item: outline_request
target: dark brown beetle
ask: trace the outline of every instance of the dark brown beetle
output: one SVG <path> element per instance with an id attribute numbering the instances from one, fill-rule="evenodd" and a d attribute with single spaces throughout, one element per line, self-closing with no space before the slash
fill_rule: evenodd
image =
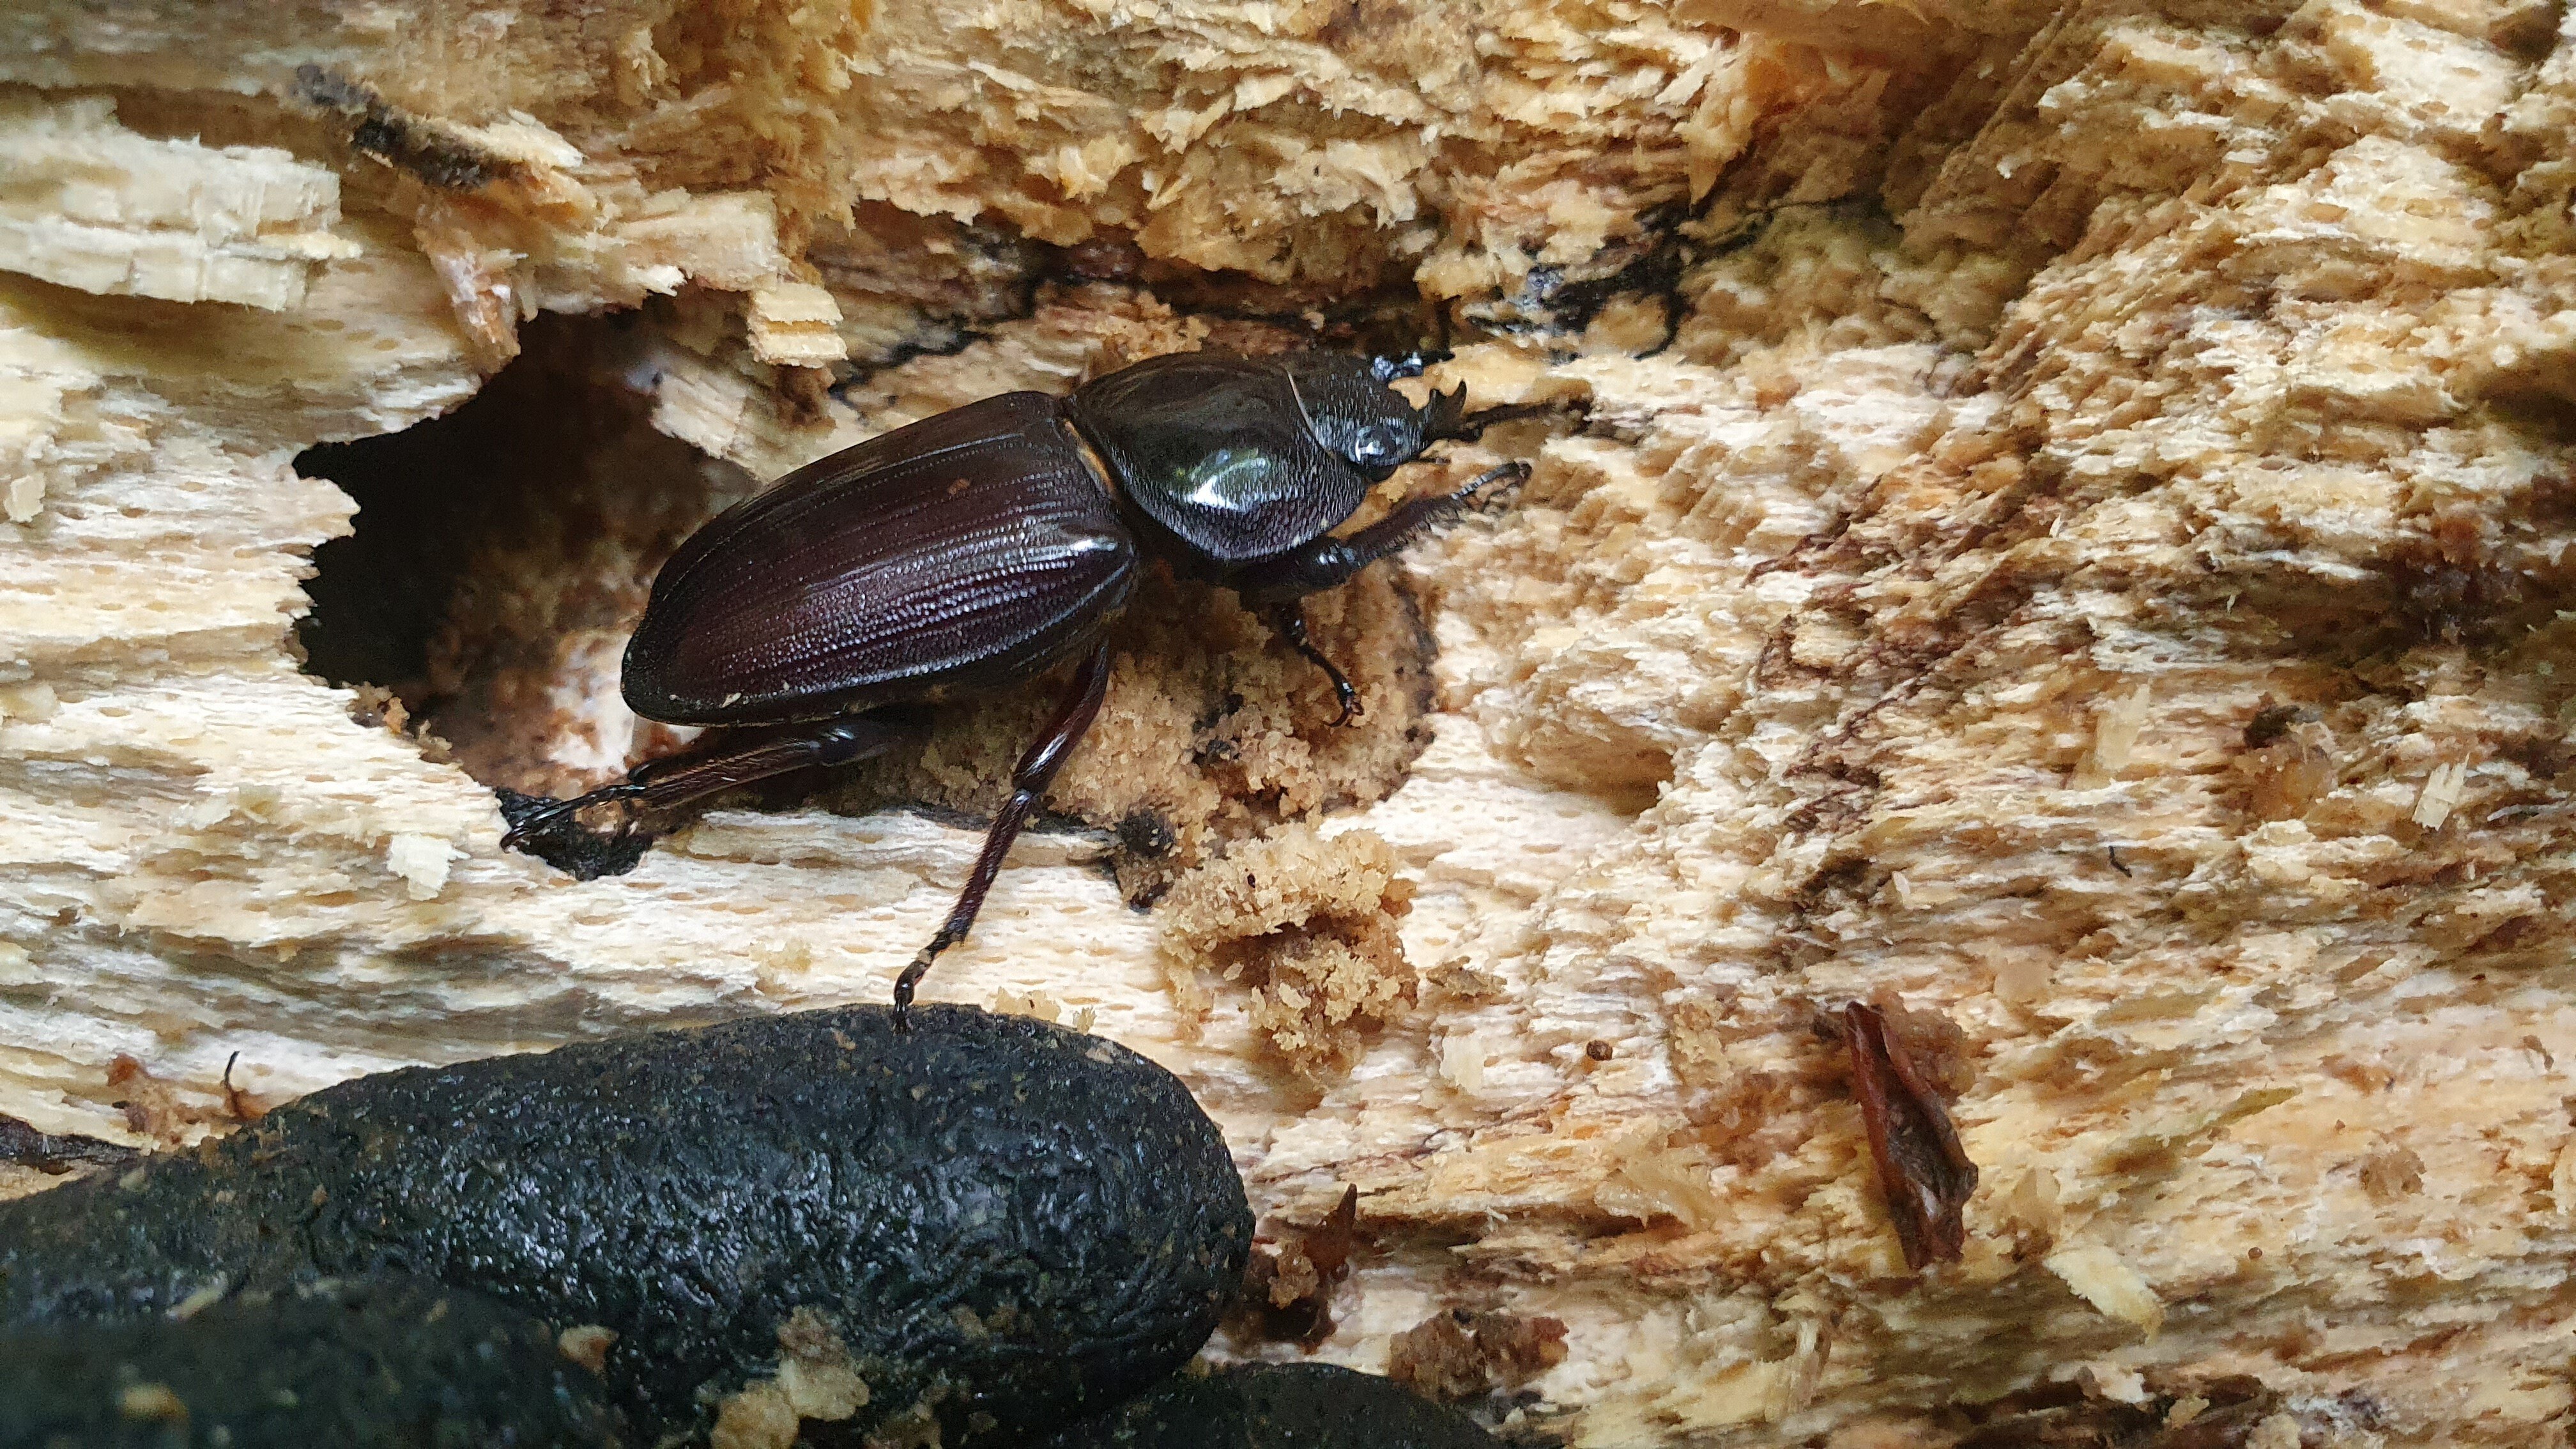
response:
<path id="1" fill-rule="evenodd" d="M 508 847 L 590 805 L 621 799 L 663 807 L 802 767 L 845 763 L 883 752 L 913 726 L 898 707 L 1019 684 L 1078 654 L 1083 660 L 1059 711 L 1014 768 L 1012 796 L 995 816 L 968 882 L 944 924 L 896 981 L 898 1012 L 935 956 L 966 936 L 1008 848 L 1100 708 L 1109 671 L 1103 628 L 1127 601 L 1142 550 L 1164 557 L 1182 574 L 1233 589 L 1333 682 L 1344 723 L 1361 711 L 1356 689 L 1307 639 L 1299 598 L 1343 583 L 1524 464 L 1498 466 L 1449 495 L 1411 501 L 1345 539 L 1330 535 L 1384 479 L 1438 438 L 1466 438 L 1522 407 L 1465 416 L 1463 386 L 1416 408 L 1388 385 L 1422 364 L 1308 351 L 1261 358 L 1206 352 L 1161 356 L 1091 381 L 1065 399 L 1030 391 L 999 395 L 920 421 L 806 465 L 705 525 L 663 566 L 624 658 L 622 694 L 639 717 L 683 725 L 796 727 L 639 767 L 624 782 L 523 814 L 502 842 Z"/>

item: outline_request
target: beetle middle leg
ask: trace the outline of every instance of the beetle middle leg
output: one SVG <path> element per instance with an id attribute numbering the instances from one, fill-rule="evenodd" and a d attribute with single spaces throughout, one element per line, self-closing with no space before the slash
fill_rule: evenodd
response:
<path id="1" fill-rule="evenodd" d="M 1271 605 L 1266 614 L 1266 622 L 1302 656 L 1326 674 L 1335 692 L 1340 712 L 1334 726 L 1346 725 L 1362 716 L 1364 710 L 1357 690 L 1338 667 L 1309 640 L 1301 604 L 1294 599 Z"/>
<path id="2" fill-rule="evenodd" d="M 893 990 L 897 1026 L 905 1026 L 917 984 L 940 953 L 963 940 L 970 930 L 1009 849 L 1061 767 L 1094 721 L 1105 696 L 1110 660 L 1108 644 L 1102 643 L 1085 659 L 1057 713 L 1018 761 L 1012 776 L 1013 794 L 994 818 L 966 884 L 937 933 L 900 973 Z"/>
<path id="3" fill-rule="evenodd" d="M 505 850 L 570 819 L 590 806 L 617 801 L 636 801 L 647 807 L 664 808 L 802 768 L 836 765 L 871 757 L 920 732 L 921 723 L 906 711 L 889 711 L 875 715 L 824 720 L 785 734 L 766 734 L 751 740 L 722 744 L 709 751 L 648 761 L 619 782 L 568 800 L 549 802 L 516 820 L 500 842 Z"/>

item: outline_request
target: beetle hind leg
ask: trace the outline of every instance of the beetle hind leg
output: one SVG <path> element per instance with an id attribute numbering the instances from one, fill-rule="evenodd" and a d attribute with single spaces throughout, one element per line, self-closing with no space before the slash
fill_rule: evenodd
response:
<path id="1" fill-rule="evenodd" d="M 630 778 L 567 800 L 536 800 L 522 814 L 509 811 L 508 805 L 530 798 L 513 794 L 504 796 L 506 814 L 510 815 L 509 827 L 499 841 L 504 850 L 517 849 L 530 838 L 543 835 L 573 820 L 580 812 L 593 806 L 641 796 L 645 787 Z"/>
<path id="2" fill-rule="evenodd" d="M 1105 643 L 1096 647 L 1080 668 L 1056 715 L 1018 761 L 1012 776 L 1013 794 L 993 819 L 965 887 L 933 938 L 900 973 L 894 986 L 893 1003 L 897 1029 L 908 1029 L 908 1015 L 919 981 L 942 952 L 962 941 L 969 932 L 1009 849 L 1065 761 L 1095 719 L 1105 696 L 1110 654 Z"/>
<path id="3" fill-rule="evenodd" d="M 649 761 L 630 772 L 625 779 L 569 800 L 544 802 L 513 820 L 501 843 L 506 850 L 568 822 L 591 805 L 634 800 L 649 808 L 666 808 L 797 769 L 846 763 L 879 754 L 920 729 L 917 720 L 892 711 L 878 715 L 826 720 L 784 733 L 722 743 L 712 750 Z"/>

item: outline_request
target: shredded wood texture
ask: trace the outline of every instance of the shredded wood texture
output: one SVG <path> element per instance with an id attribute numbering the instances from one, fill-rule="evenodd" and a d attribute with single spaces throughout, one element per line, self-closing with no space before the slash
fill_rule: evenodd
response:
<path id="1" fill-rule="evenodd" d="M 1397 1337 L 1452 1309 L 1563 1323 L 1565 1356 L 1510 1390 L 1469 1402 L 1581 1444 L 2563 1443 L 2576 1312 L 2576 18 L 2554 0 L 269 4 L 21 0 L 0 9 L 0 1110 L 35 1132 L 131 1140 L 110 1065 L 129 1056 L 216 1131 L 226 1093 L 274 1102 L 333 1079 L 619 1029 L 876 996 L 943 911 L 1043 700 L 1000 701 L 853 794 L 810 784 L 735 802 L 654 847 L 630 874 L 579 882 L 498 850 L 492 783 L 570 789 L 679 744 L 614 689 L 623 626 L 662 551 L 699 516 L 789 466 L 908 418 L 1161 349 L 1410 339 L 1444 311 L 1460 340 L 1438 375 L 1484 402 L 1584 400 L 1588 420 L 1518 422 L 1393 488 L 1434 486 L 1506 455 L 1537 463 L 1509 507 L 1464 523 L 1318 626 L 1355 661 L 1378 661 L 1365 737 L 1337 741 L 1319 687 L 1228 602 L 1173 586 L 1129 629 L 1099 733 L 930 995 L 1048 1002 L 1178 1069 L 1220 1117 L 1267 1217 L 1312 1222 L 1358 1188 L 1350 1272 L 1317 1352 L 1386 1367 Z M 1181 1001 L 1157 914 L 1130 909 L 1236 845 L 1335 818 L 1366 828 L 1411 908 L 1372 927 L 1406 987 L 1324 1014 L 1302 1070 L 1249 973 Z M 1938 1014 L 1965 1090 L 1948 1110 L 1978 1172 L 1955 1260 L 1908 1271 L 1836 1046 L 1812 1026 L 1842 1002 Z M 391 434 L 463 405 L 497 368 L 543 422 L 405 437 L 371 485 L 298 475 L 311 444 Z M 452 537 L 450 503 L 506 497 L 498 525 Z"/>

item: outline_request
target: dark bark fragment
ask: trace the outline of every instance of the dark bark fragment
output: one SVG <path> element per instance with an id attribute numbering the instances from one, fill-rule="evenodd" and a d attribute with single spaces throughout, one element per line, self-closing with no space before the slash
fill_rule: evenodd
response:
<path id="1" fill-rule="evenodd" d="M 2168 1381 L 2161 1375 L 2149 1375 L 2147 1399 L 2136 1403 L 2100 1399 L 2074 1380 L 2045 1385 L 1993 1401 L 1954 1410 L 1969 1426 L 1954 1449 L 2244 1449 L 2259 1425 L 2282 1409 L 2283 1397 L 2247 1375 Z M 2356 1411 L 2355 1420 L 2368 1420 L 2370 1414 Z"/>
<path id="2" fill-rule="evenodd" d="M 813 1443 L 855 1441 L 900 1415 L 934 1420 L 949 1444 L 1027 1434 L 1134 1393 L 1195 1353 L 1241 1280 L 1252 1222 L 1223 1139 L 1171 1074 L 1116 1045 L 1030 1020 L 943 1006 L 920 1009 L 904 1033 L 881 1007 L 819 1011 L 361 1078 L 282 1107 L 230 1136 L 0 1206 L 0 1330 L 144 1321 L 219 1295 L 394 1271 L 480 1292 L 560 1327 L 599 1326 L 618 1335 L 603 1357 L 606 1388 L 644 1442 L 704 1432 L 716 1403 L 779 1373 L 785 1330 L 813 1321 L 836 1335 L 869 1395 L 847 1418 L 804 1424 Z"/>
<path id="3" fill-rule="evenodd" d="M 78 1134 L 48 1134 L 20 1119 L 0 1114 L 0 1161 L 55 1175 L 83 1166 L 119 1167 L 142 1155 L 141 1150 Z"/>
<path id="4" fill-rule="evenodd" d="M 1437 1313 L 1393 1340 L 1387 1376 L 1424 1396 L 1441 1402 L 1457 1402 L 1517 1387 L 1564 1360 L 1567 1355 L 1565 1322 L 1552 1317 L 1526 1317 L 1500 1312 L 1473 1313 L 1459 1308 Z"/>

